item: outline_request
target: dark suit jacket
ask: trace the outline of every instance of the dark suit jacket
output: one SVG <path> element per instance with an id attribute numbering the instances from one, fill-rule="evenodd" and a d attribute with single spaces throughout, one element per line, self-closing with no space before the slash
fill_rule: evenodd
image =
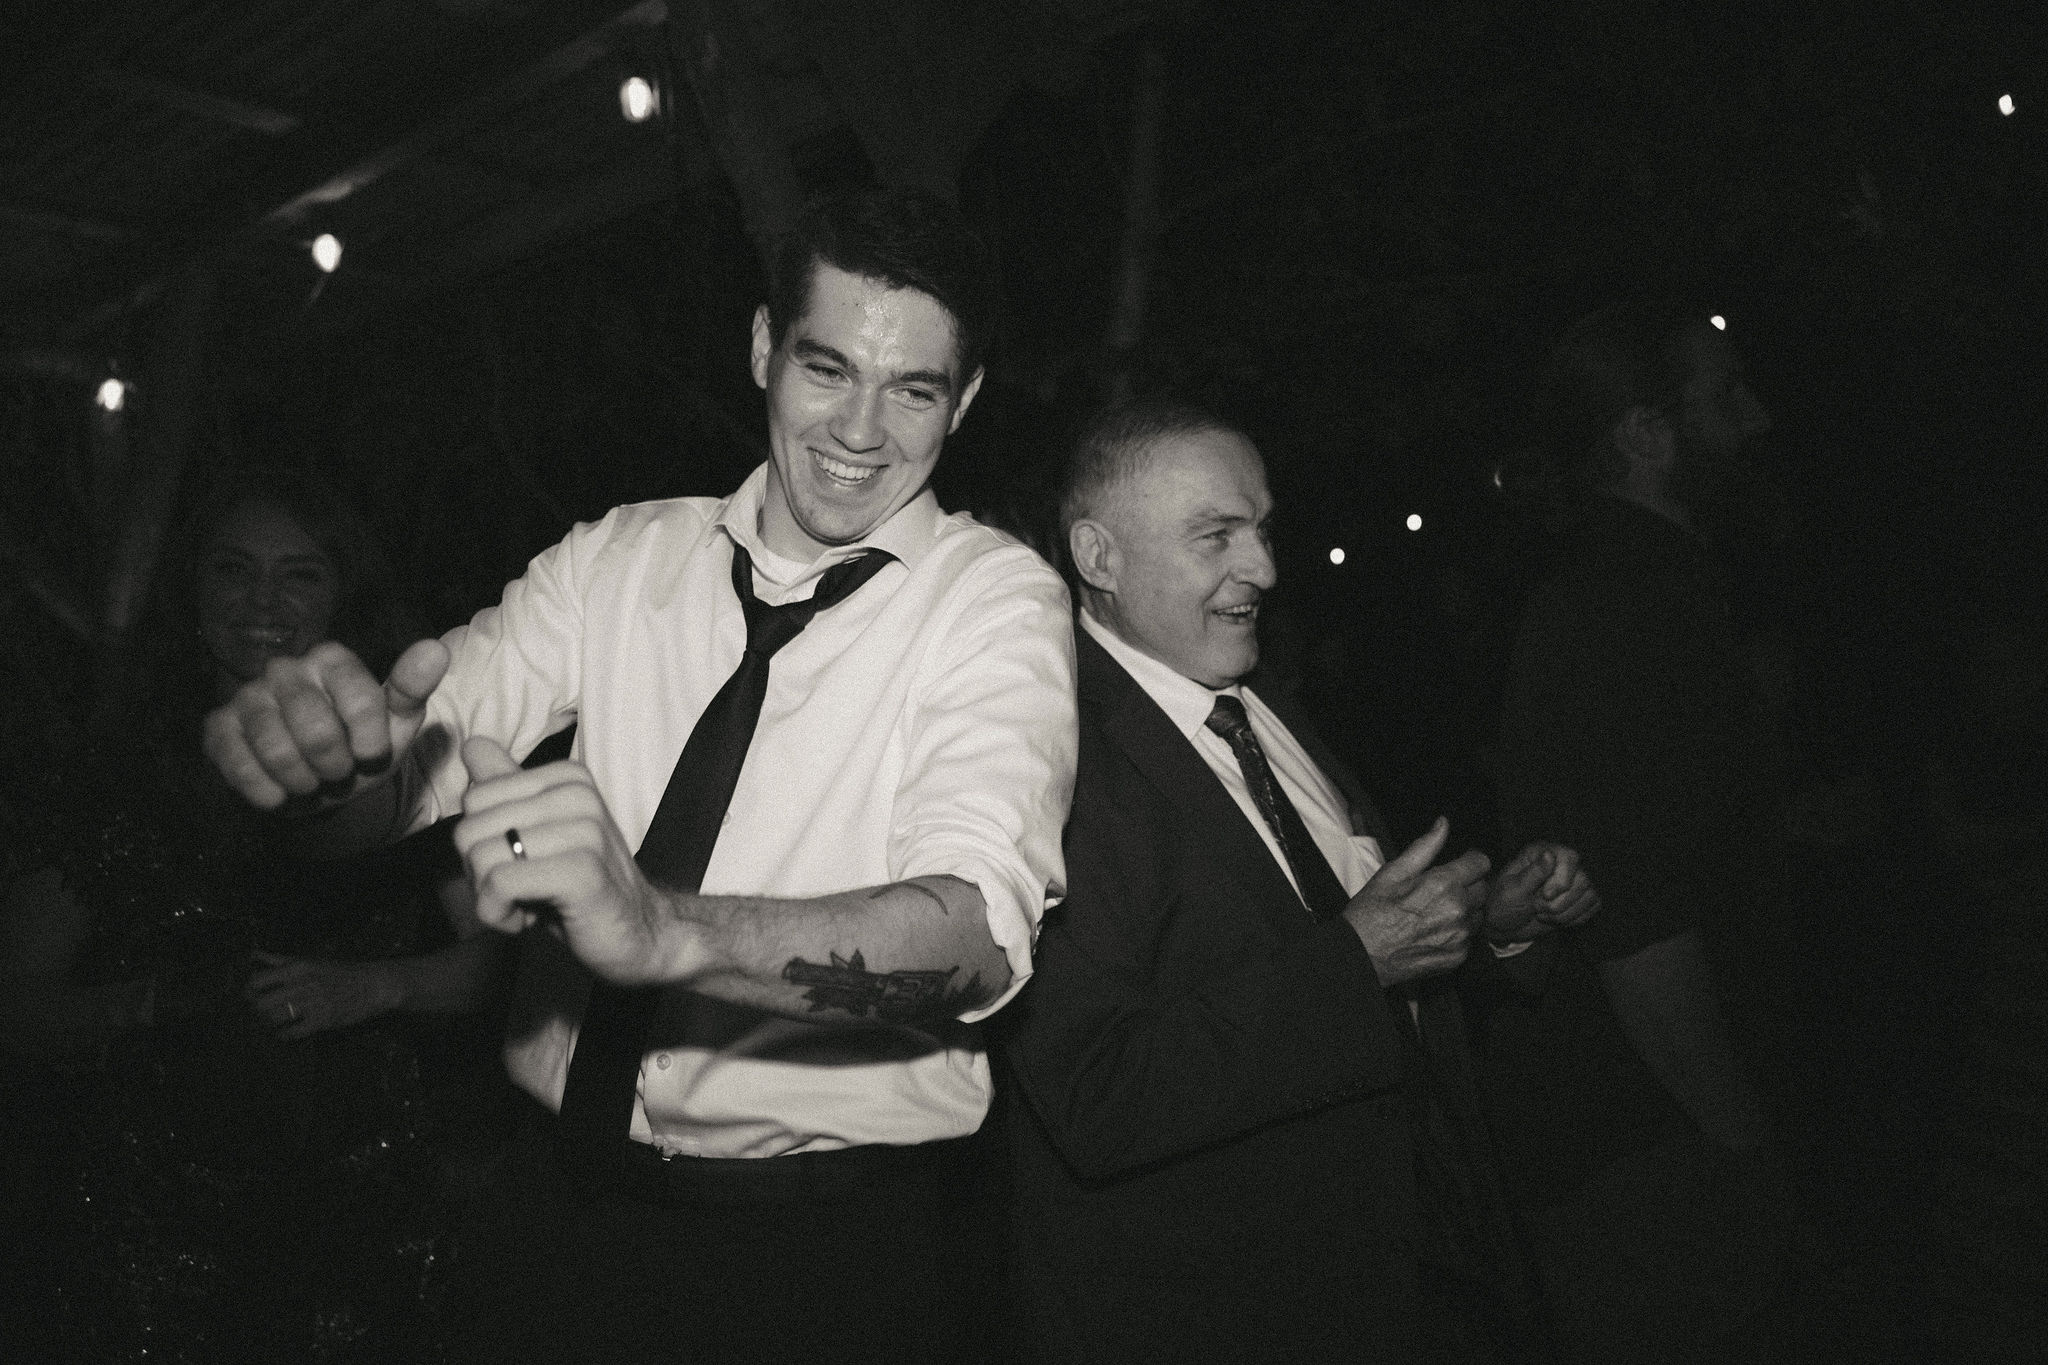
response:
<path id="1" fill-rule="evenodd" d="M 1202 758 L 1143 691 L 1086 633 L 1079 633 L 1080 761 L 1066 844 L 1068 898 L 1045 920 L 1032 983 L 998 1019 L 1011 1079 L 1015 1200 L 1014 1266 L 1038 1355 L 1051 1360 L 1411 1358 L 1416 1337 L 1419 1216 L 1412 1132 L 1403 1092 L 1404 1050 L 1417 1046 L 1389 1009 L 1363 945 L 1345 921 L 1313 922 L 1266 846 Z M 1470 1118 L 1470 1075 L 1455 998 L 1445 991 L 1425 998 L 1422 1034 L 1462 1116 Z M 1281 715 L 1319 764 L 1328 760 L 1309 730 Z"/>

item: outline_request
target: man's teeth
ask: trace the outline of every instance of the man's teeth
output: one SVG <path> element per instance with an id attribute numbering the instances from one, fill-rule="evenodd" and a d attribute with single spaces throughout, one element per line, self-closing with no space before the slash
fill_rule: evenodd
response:
<path id="1" fill-rule="evenodd" d="M 877 472 L 877 467 L 864 467 L 848 464 L 813 451 L 814 458 L 819 467 L 834 478 L 844 482 L 853 483 L 865 482 Z"/>
<path id="2" fill-rule="evenodd" d="M 1233 620 L 1248 621 L 1256 617 L 1258 603 L 1251 603 L 1233 607 L 1217 609 L 1217 614 Z"/>

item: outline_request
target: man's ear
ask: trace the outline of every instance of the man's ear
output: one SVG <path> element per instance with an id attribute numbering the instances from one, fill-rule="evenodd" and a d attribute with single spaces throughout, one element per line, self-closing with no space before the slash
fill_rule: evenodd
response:
<path id="1" fill-rule="evenodd" d="M 766 388 L 769 370 L 769 363 L 773 353 L 774 345 L 767 304 L 759 305 L 753 318 L 750 364 L 753 380 L 759 387 Z"/>
<path id="2" fill-rule="evenodd" d="M 1083 519 L 1075 522 L 1068 533 L 1068 548 L 1078 575 L 1088 587 L 1100 592 L 1114 594 L 1120 566 L 1120 554 L 1113 537 L 1105 526 L 1094 520 Z"/>
<path id="3" fill-rule="evenodd" d="M 981 386 L 986 371 L 978 366 L 973 375 L 967 382 L 955 407 L 950 420 L 947 433 L 950 437 L 956 431 Z"/>
<path id="4" fill-rule="evenodd" d="M 1613 431 L 1615 447 L 1630 467 L 1642 467 L 1660 471 L 1668 467 L 1674 457 L 1675 443 L 1669 419 L 1656 409 L 1638 405 L 1628 409 L 1617 419 Z"/>

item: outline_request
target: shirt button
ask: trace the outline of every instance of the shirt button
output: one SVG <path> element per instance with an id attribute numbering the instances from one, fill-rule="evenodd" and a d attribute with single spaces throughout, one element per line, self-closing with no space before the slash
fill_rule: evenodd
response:
<path id="1" fill-rule="evenodd" d="M 670 1054 L 665 1053 L 659 1053 L 656 1058 L 656 1065 L 658 1069 L 664 1070 L 669 1069 L 671 1062 Z"/>

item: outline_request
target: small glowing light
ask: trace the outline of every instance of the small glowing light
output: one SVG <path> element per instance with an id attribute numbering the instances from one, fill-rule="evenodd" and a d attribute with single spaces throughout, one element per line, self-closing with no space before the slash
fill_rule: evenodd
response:
<path id="1" fill-rule="evenodd" d="M 119 378 L 109 377 L 100 384 L 96 392 L 95 401 L 100 408 L 110 413 L 121 411 L 125 406 L 127 387 Z"/>
<path id="2" fill-rule="evenodd" d="M 1334 565 L 1342 565 L 1347 555 L 1342 547 L 1333 547 L 1329 552 L 1329 560 Z"/>
<path id="3" fill-rule="evenodd" d="M 1497 490 L 1505 490 L 1504 468 L 1500 466 L 1495 466 L 1491 474 L 1491 484 Z"/>
<path id="4" fill-rule="evenodd" d="M 342 255 L 342 244 L 332 233 L 323 233 L 311 244 L 311 252 L 313 259 L 320 270 L 326 273 L 331 273 L 336 270 Z"/>
<path id="5" fill-rule="evenodd" d="M 1725 331 L 1727 327 L 1727 323 L 1725 317 L 1717 314 L 1712 316 L 1709 320 L 1712 326 L 1717 330 Z"/>
<path id="6" fill-rule="evenodd" d="M 1423 524 L 1423 519 L 1420 514 L 1412 513 L 1406 518 L 1405 524 L 1407 529 L 1412 532 L 1419 531 Z"/>
<path id="7" fill-rule="evenodd" d="M 1998 107 L 2001 114 L 2005 116 L 2011 116 L 2015 111 L 2016 105 L 2010 93 L 2001 95 L 1998 101 Z"/>
<path id="8" fill-rule="evenodd" d="M 621 84 L 619 94 L 621 108 L 623 115 L 629 122 L 638 123 L 646 121 L 657 111 L 658 101 L 654 87 L 644 78 L 636 75 L 629 77 Z"/>

